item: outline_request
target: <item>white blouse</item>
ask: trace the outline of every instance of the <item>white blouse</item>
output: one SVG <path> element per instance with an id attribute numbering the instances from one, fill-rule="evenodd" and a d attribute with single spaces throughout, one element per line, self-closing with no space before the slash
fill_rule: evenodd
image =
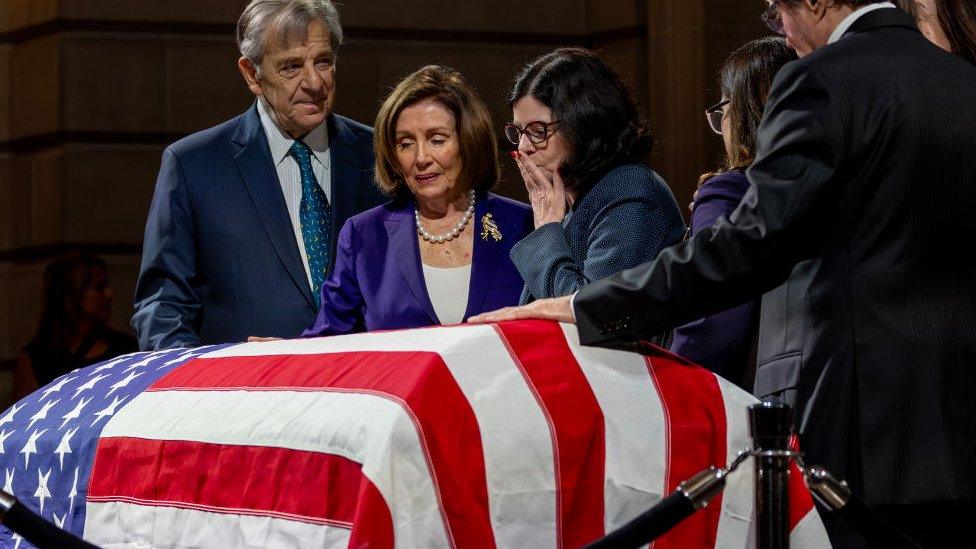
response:
<path id="1" fill-rule="evenodd" d="M 441 324 L 456 324 L 463 321 L 468 299 L 471 271 L 471 265 L 453 268 L 440 268 L 422 264 L 424 279 L 431 302 L 436 315 Z"/>

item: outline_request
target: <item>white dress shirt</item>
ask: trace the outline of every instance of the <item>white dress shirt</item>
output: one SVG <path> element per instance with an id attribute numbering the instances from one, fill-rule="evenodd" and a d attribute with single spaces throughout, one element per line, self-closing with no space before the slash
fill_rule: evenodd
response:
<path id="1" fill-rule="evenodd" d="M 272 158 L 297 242 L 306 276 L 311 287 L 311 276 L 299 218 L 299 212 L 302 195 L 301 173 L 298 162 L 288 153 L 295 140 L 277 126 L 269 114 L 263 99 L 258 99 L 258 110 L 260 119 L 268 141 Z M 303 141 L 312 151 L 312 164 L 314 176 L 332 204 L 331 185 L 331 165 L 327 127 L 327 123 L 323 122 L 304 137 Z"/>
<path id="2" fill-rule="evenodd" d="M 835 29 L 831 34 L 828 40 L 828 44 L 832 44 L 841 38 L 854 23 L 858 19 L 865 14 L 878 9 L 889 8 L 897 8 L 892 2 L 881 2 L 867 5 L 854 11 L 845 18 Z"/>

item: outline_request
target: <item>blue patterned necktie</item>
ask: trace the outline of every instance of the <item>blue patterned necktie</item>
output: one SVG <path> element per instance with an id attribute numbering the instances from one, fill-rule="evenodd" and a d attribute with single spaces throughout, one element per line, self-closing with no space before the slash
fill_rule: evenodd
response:
<path id="1" fill-rule="evenodd" d="M 329 240 L 331 231 L 332 217 L 329 201 L 314 175 L 311 160 L 312 150 L 300 140 L 296 140 L 288 152 L 297 162 L 300 168 L 302 187 L 302 195 L 299 212 L 299 218 L 308 262 L 312 285 L 312 293 L 317 307 L 320 306 L 320 289 L 325 278 L 329 260 L 330 249 Z"/>

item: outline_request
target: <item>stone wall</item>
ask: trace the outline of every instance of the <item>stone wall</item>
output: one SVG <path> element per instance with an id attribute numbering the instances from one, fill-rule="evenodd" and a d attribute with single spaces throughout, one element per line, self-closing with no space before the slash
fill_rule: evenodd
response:
<path id="1" fill-rule="evenodd" d="M 5 378 L 20 346 L 29 338 L 37 322 L 40 275 L 48 259 L 72 247 L 104 255 L 110 265 L 112 284 L 117 294 L 113 323 L 127 328 L 140 253 L 142 233 L 162 149 L 175 139 L 227 119 L 245 110 L 252 100 L 237 72 L 233 28 L 243 0 L 5 0 L 0 6 L 0 367 Z M 341 7 L 348 42 L 339 53 L 337 111 L 370 124 L 384 95 L 400 77 L 427 63 L 444 63 L 461 70 L 491 105 L 498 126 L 510 117 L 505 104 L 506 87 L 521 64 L 562 44 L 596 47 L 630 80 L 652 123 L 658 141 L 653 166 L 666 178 L 682 205 L 687 203 L 699 173 L 713 166 L 721 145 L 704 124 L 702 109 L 717 100 L 714 75 L 728 51 L 746 39 L 764 34 L 758 19 L 762 3 L 752 6 L 726 0 L 550 0 L 546 2 L 443 0 L 346 0 Z M 506 158 L 502 194 L 525 198 L 521 184 Z M 0 377 L 0 408 L 4 407 L 7 383 Z"/>

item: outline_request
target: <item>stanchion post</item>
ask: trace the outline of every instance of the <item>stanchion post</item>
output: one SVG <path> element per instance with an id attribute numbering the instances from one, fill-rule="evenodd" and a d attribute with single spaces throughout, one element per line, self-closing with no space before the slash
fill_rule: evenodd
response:
<path id="1" fill-rule="evenodd" d="M 793 417 L 792 409 L 788 404 L 764 402 L 750 406 L 749 410 L 750 426 L 755 448 L 758 453 L 755 458 L 756 479 L 757 543 L 758 549 L 789 549 L 789 501 L 788 486 L 791 457 L 789 453 L 789 442 L 792 431 Z"/>

